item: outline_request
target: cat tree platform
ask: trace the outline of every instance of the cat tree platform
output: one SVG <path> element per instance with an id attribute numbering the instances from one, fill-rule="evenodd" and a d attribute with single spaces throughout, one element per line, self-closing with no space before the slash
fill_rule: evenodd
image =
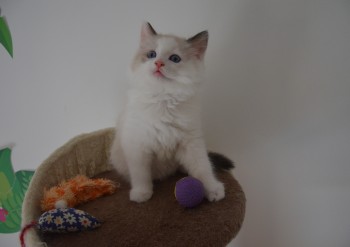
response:
<path id="1" fill-rule="evenodd" d="M 49 247 L 72 247 L 83 246 L 88 247 L 97 246 L 106 247 L 129 246 L 155 247 L 160 246 L 176 247 L 187 246 L 226 246 L 238 233 L 242 225 L 245 212 L 245 194 L 237 181 L 228 171 L 217 172 L 217 177 L 225 184 L 226 198 L 218 202 L 212 202 L 205 201 L 195 208 L 191 209 L 184 209 L 177 202 L 174 196 L 174 189 L 176 181 L 186 175 L 178 173 L 162 181 L 155 181 L 154 186 L 154 194 L 149 201 L 140 204 L 129 201 L 129 192 L 130 186 L 113 170 L 108 161 L 109 150 L 114 134 L 114 129 L 111 128 L 77 136 L 58 149 L 45 161 L 37 169 L 32 179 L 24 200 L 22 214 L 22 226 L 38 218 L 41 214 L 40 203 L 44 189 L 57 185 L 62 181 L 81 174 L 91 177 L 101 177 L 110 179 L 120 183 L 120 187 L 115 194 L 98 199 L 76 207 L 87 212 L 102 221 L 102 226 L 92 231 L 76 233 L 52 234 L 40 233 L 33 229 L 29 230 L 25 237 L 26 247 L 44 246 L 44 242 Z"/>

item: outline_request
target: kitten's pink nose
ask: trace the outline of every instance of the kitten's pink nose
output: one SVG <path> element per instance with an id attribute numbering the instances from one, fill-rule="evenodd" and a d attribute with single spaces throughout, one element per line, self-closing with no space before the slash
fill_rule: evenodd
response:
<path id="1" fill-rule="evenodd" d="M 155 64 L 159 70 L 160 67 L 163 67 L 165 65 L 163 61 L 161 60 L 157 60 L 156 62 L 155 60 Z"/>

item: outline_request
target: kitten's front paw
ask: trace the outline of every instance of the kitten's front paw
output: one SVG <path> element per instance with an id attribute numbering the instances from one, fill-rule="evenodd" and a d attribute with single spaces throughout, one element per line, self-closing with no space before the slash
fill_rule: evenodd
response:
<path id="1" fill-rule="evenodd" d="M 206 189 L 206 196 L 209 201 L 218 201 L 224 198 L 225 196 L 225 192 L 224 185 L 220 182 L 216 182 Z"/>
<path id="2" fill-rule="evenodd" d="M 146 189 L 142 188 L 132 188 L 130 192 L 130 200 L 133 201 L 134 201 L 139 203 L 144 202 L 148 200 L 152 197 L 153 191 L 151 190 Z"/>

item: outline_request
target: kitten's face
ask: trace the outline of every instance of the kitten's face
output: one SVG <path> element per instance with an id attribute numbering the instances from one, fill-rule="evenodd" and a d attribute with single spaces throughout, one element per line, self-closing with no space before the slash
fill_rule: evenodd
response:
<path id="1" fill-rule="evenodd" d="M 203 65 L 203 60 L 208 40 L 208 34 L 206 31 L 198 34 L 192 38 L 186 40 L 185 39 L 170 35 L 157 34 L 149 23 L 145 23 L 142 28 L 140 47 L 131 66 L 132 74 L 141 80 L 145 83 L 151 82 L 162 83 L 169 83 L 192 84 L 197 82 L 200 78 Z"/>

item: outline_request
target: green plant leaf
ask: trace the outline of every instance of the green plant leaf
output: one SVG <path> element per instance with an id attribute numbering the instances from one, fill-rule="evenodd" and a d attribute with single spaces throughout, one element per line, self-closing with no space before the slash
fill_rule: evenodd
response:
<path id="1" fill-rule="evenodd" d="M 18 182 L 20 186 L 19 191 L 15 191 L 15 194 L 25 194 L 28 188 L 30 182 L 34 174 L 34 171 L 20 170 L 21 171 L 17 171 L 15 175 L 17 180 L 15 181 Z"/>
<path id="2" fill-rule="evenodd" d="M 29 171 L 21 170 L 14 173 L 11 161 L 11 151 L 8 147 L 4 149 L 0 150 L 0 204 L 8 213 L 4 222 L 0 222 L 0 233 L 14 233 L 19 231 L 21 226 L 21 219 L 22 205 L 25 193 L 29 185 L 31 179 L 34 173 L 33 171 Z"/>
<path id="3" fill-rule="evenodd" d="M 12 39 L 11 34 L 6 21 L 5 17 L 0 17 L 0 42 L 8 52 L 11 57 L 13 58 L 13 50 Z"/>
<path id="4" fill-rule="evenodd" d="M 0 200 L 4 199 L 11 190 L 16 180 L 14 171 L 12 166 L 11 159 L 11 150 L 10 148 L 0 149 Z"/>

